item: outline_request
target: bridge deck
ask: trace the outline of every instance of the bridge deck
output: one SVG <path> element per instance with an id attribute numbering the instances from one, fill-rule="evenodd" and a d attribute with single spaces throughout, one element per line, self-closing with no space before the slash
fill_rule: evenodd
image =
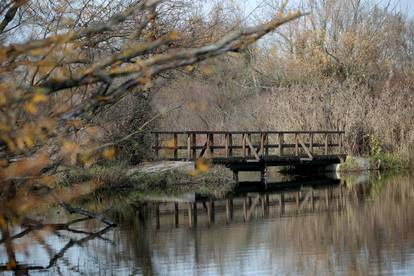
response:
<path id="1" fill-rule="evenodd" d="M 264 156 L 258 161 L 241 157 L 222 158 L 218 157 L 212 159 L 212 164 L 221 164 L 226 166 L 235 171 L 258 171 L 262 170 L 264 166 L 325 166 L 333 164 L 338 164 L 347 157 L 343 154 L 339 155 L 315 156 L 311 159 L 306 156 Z"/>

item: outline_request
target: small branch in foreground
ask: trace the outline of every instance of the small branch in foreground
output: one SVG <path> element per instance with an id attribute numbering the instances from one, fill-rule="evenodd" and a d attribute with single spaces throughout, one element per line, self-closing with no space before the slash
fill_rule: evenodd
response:
<path id="1" fill-rule="evenodd" d="M 71 214 L 75 214 L 73 213 L 79 214 L 85 216 L 89 218 L 93 218 L 98 220 L 108 225 L 109 226 L 113 227 L 117 226 L 117 224 L 107 219 L 100 214 L 96 214 L 86 210 L 84 210 L 80 208 L 76 208 L 72 207 L 59 198 L 58 196 L 54 195 L 55 199 L 58 201 L 59 205 L 69 212 Z"/>
<path id="2" fill-rule="evenodd" d="M 182 107 L 182 105 L 179 105 L 168 110 L 157 114 L 150 119 L 145 122 L 135 131 L 127 135 L 116 141 L 112 142 L 106 143 L 94 149 L 95 151 L 97 150 L 111 146 L 113 146 L 131 138 L 133 136 L 137 134 L 142 132 L 150 123 L 163 116 Z"/>

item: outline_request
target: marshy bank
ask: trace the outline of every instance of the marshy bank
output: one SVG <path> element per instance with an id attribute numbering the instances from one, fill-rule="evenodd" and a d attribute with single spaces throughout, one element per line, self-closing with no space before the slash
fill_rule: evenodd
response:
<path id="1" fill-rule="evenodd" d="M 98 165 L 88 168 L 71 168 L 65 171 L 61 174 L 59 184 L 68 187 L 80 183 L 91 181 L 95 181 L 99 183 L 99 188 L 93 192 L 94 195 L 98 194 L 102 195 L 106 194 L 124 196 L 131 200 L 138 200 L 141 195 L 146 194 L 160 194 L 171 195 L 189 192 L 195 192 L 201 194 L 211 194 L 222 195 L 233 188 L 235 184 L 232 178 L 231 171 L 221 166 L 203 167 L 195 169 L 193 162 L 170 162 L 166 161 L 145 164 L 135 167 L 128 166 L 124 164 L 116 162 L 103 165 Z"/>
<path id="2" fill-rule="evenodd" d="M 62 185 L 67 187 L 74 184 L 92 181 L 98 181 L 100 186 L 99 192 L 109 191 L 113 194 L 133 191 L 146 192 L 151 192 L 161 190 L 166 193 L 172 194 L 191 191 L 203 194 L 222 194 L 232 189 L 236 184 L 233 179 L 231 170 L 223 166 L 203 164 L 200 164 L 196 170 L 194 162 L 165 161 L 143 163 L 137 166 L 131 166 L 124 162 L 114 161 L 86 168 L 78 167 L 67 168 L 60 173 L 58 185 Z M 380 171 L 387 174 L 392 174 L 400 172 L 409 171 L 413 163 L 411 159 L 413 155 L 402 156 L 395 154 L 381 152 L 372 156 L 364 157 L 348 155 L 344 161 L 337 165 L 328 167 L 329 171 L 342 173 L 340 175 L 357 174 L 364 171 Z M 286 167 L 272 169 L 273 174 L 277 174 L 281 172 L 289 175 L 290 170 Z M 254 177 L 249 180 L 255 180 Z"/>

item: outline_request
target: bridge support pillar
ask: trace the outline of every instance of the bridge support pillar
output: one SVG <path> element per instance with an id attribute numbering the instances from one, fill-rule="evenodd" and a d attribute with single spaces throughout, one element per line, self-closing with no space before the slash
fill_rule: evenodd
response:
<path id="1" fill-rule="evenodd" d="M 261 172 L 261 184 L 265 186 L 266 188 L 267 186 L 267 178 L 268 174 L 267 170 L 267 166 L 264 164 L 262 169 Z"/>
<path id="2" fill-rule="evenodd" d="M 236 184 L 239 184 L 239 180 L 238 171 L 233 170 L 233 179 Z"/>

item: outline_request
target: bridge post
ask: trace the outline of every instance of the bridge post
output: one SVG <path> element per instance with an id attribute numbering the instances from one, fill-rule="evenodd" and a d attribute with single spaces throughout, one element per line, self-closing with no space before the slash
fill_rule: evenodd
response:
<path id="1" fill-rule="evenodd" d="M 189 132 L 187 135 L 187 161 L 190 161 L 191 159 L 191 146 L 192 148 L 191 141 L 191 135 Z"/>
<path id="2" fill-rule="evenodd" d="M 299 150 L 298 139 L 298 135 L 299 134 L 295 133 L 295 138 L 294 136 L 295 144 L 295 156 L 298 156 L 299 154 Z"/>
<path id="3" fill-rule="evenodd" d="M 313 147 L 314 139 L 314 135 L 313 133 L 309 133 L 309 137 L 310 135 L 309 140 L 310 152 L 313 156 Z"/>
<path id="4" fill-rule="evenodd" d="M 233 150 L 232 146 L 233 144 L 232 139 L 232 135 L 230 132 L 228 135 L 228 143 L 229 147 L 228 151 L 229 157 L 232 157 Z"/>
<path id="5" fill-rule="evenodd" d="M 210 135 L 208 132 L 206 135 L 205 149 L 202 150 L 202 153 L 204 153 L 203 150 L 207 152 L 210 152 Z M 204 156 L 202 155 L 204 154 L 200 154 L 200 157 Z"/>
<path id="6" fill-rule="evenodd" d="M 243 157 L 246 157 L 246 142 L 245 135 L 247 135 L 243 133 L 242 136 L 242 151 Z"/>
<path id="7" fill-rule="evenodd" d="M 189 227 L 192 227 L 193 225 L 193 211 L 192 204 L 190 203 L 188 203 L 188 219 Z"/>
<path id="8" fill-rule="evenodd" d="M 248 152 L 247 156 L 250 157 L 251 155 L 251 149 L 252 148 L 248 147 Z M 251 141 L 251 134 L 247 134 L 247 137 L 248 141 Z"/>
<path id="9" fill-rule="evenodd" d="M 265 138 L 265 134 L 263 133 L 261 133 L 260 142 L 260 155 L 263 156 L 264 154 L 264 150 Z"/>
<path id="10" fill-rule="evenodd" d="M 173 139 L 174 149 L 174 159 L 177 160 L 178 158 L 178 137 L 177 133 L 174 133 Z"/>
<path id="11" fill-rule="evenodd" d="M 328 135 L 329 134 L 325 133 L 325 145 L 324 149 L 325 155 L 328 155 Z"/>
<path id="12" fill-rule="evenodd" d="M 233 170 L 233 179 L 236 184 L 240 184 L 239 183 L 238 171 Z"/>
<path id="13" fill-rule="evenodd" d="M 197 202 L 195 202 L 191 205 L 193 205 L 193 224 L 196 225 L 197 223 Z"/>
<path id="14" fill-rule="evenodd" d="M 209 137 L 208 140 L 208 144 L 210 145 L 208 145 L 210 152 L 210 156 L 213 157 L 214 151 L 214 135 L 215 134 L 211 133 L 207 136 Z"/>
<path id="15" fill-rule="evenodd" d="M 160 229 L 160 204 L 158 203 L 155 204 L 156 220 L 156 229 Z"/>
<path id="16" fill-rule="evenodd" d="M 283 146 L 284 140 L 283 133 L 279 133 L 278 142 L 279 152 L 279 156 L 282 156 L 283 154 Z"/>
<path id="17" fill-rule="evenodd" d="M 228 159 L 229 155 L 229 135 L 227 132 L 224 137 L 225 137 L 225 157 L 227 157 Z"/>
<path id="18" fill-rule="evenodd" d="M 175 227 L 178 227 L 179 225 L 179 208 L 178 203 L 174 203 L 174 217 Z"/>
<path id="19" fill-rule="evenodd" d="M 196 139 L 196 135 L 194 132 L 192 135 L 192 144 L 191 142 L 192 146 L 192 159 L 195 160 L 196 160 L 196 149 L 197 151 L 196 146 L 197 141 Z"/>
<path id="20" fill-rule="evenodd" d="M 226 200 L 226 221 L 228 225 L 231 221 L 233 217 L 233 206 L 232 206 L 233 204 L 232 199 L 228 198 Z"/>
<path id="21" fill-rule="evenodd" d="M 268 133 L 265 133 L 265 156 L 269 156 L 269 146 L 268 148 L 269 142 L 269 137 Z"/>
<path id="22" fill-rule="evenodd" d="M 263 166 L 261 172 L 261 184 L 265 186 L 266 188 L 267 186 L 267 168 L 266 164 L 263 164 Z"/>
<path id="23" fill-rule="evenodd" d="M 280 193 L 279 202 L 279 208 L 280 216 L 284 215 L 285 211 L 285 201 L 284 192 L 282 192 Z"/>

